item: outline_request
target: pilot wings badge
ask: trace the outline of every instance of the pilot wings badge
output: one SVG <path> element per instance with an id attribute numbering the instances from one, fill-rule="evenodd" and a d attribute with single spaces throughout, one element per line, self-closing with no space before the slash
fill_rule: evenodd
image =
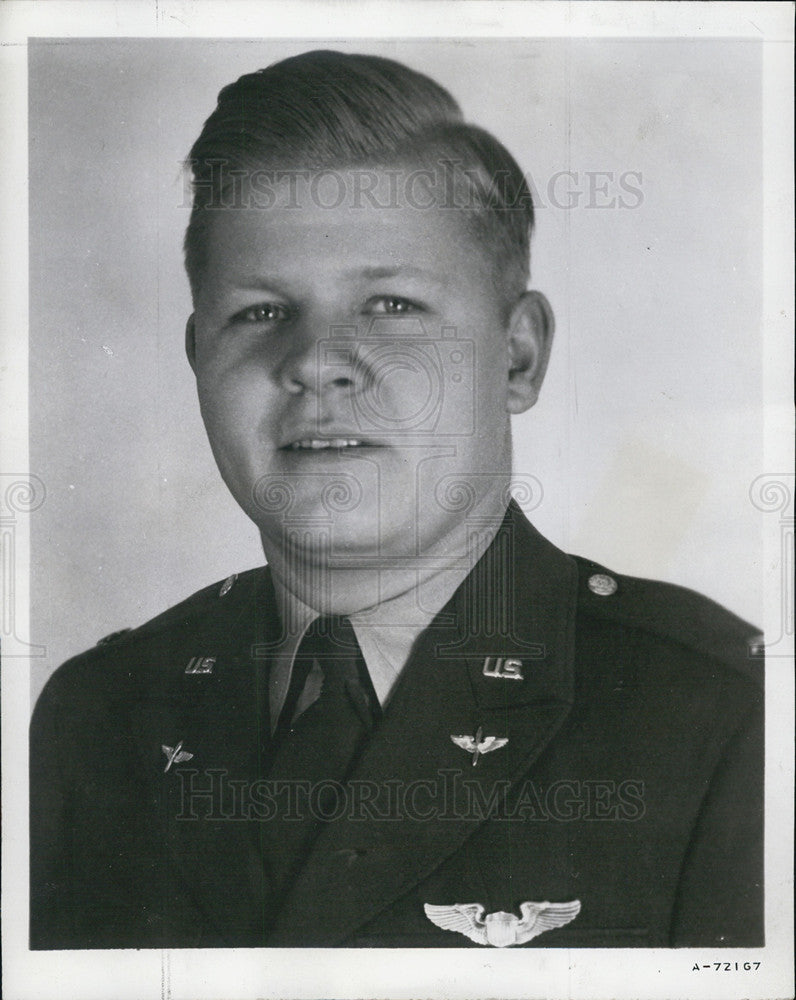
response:
<path id="1" fill-rule="evenodd" d="M 505 746 L 508 742 L 508 738 L 492 736 L 483 737 L 483 729 L 480 725 L 474 737 L 467 735 L 450 735 L 452 742 L 473 755 L 472 765 L 476 765 L 480 755 L 488 753 Z"/>
<path id="2" fill-rule="evenodd" d="M 546 931 L 564 926 L 576 918 L 582 906 L 578 900 L 564 903 L 536 902 L 525 902 L 520 905 L 521 919 L 511 913 L 499 911 L 484 916 L 485 909 L 481 904 L 424 905 L 426 916 L 436 925 L 442 929 L 461 933 L 478 944 L 505 947 L 524 944 Z"/>
<path id="3" fill-rule="evenodd" d="M 164 772 L 167 772 L 173 764 L 179 764 L 193 759 L 194 754 L 182 750 L 183 743 L 181 741 L 173 748 L 166 745 L 162 745 L 162 750 L 167 758 L 167 762 L 164 768 Z"/>

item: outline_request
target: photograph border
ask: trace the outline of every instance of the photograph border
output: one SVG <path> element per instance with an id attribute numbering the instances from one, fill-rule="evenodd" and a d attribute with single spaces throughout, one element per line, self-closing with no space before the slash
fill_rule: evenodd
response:
<path id="1" fill-rule="evenodd" d="M 31 709 L 29 679 L 23 659 L 3 661 L 3 975 L 6 995 L 13 1000 L 50 996 L 92 998 L 190 997 L 196 1000 L 227 997 L 386 997 L 527 997 L 764 998 L 786 996 L 792 982 L 793 724 L 792 593 L 782 587 L 793 546 L 792 357 L 793 250 L 792 123 L 792 5 L 788 3 L 593 3 L 517 2 L 508 5 L 474 2 L 350 3 L 343 10 L 333 2 L 294 3 L 108 3 L 10 2 L 0 14 L 3 47 L 0 71 L 9 100 L 0 119 L 4 166 L 0 174 L 0 199 L 4 217 L 0 279 L 3 385 L 3 486 L 24 483 L 14 526 L 14 617 L 18 635 L 29 635 L 30 514 L 42 496 L 28 458 L 27 341 L 17 333 L 27 330 L 27 39 L 38 37 L 282 37 L 320 41 L 345 37 L 644 37 L 753 38 L 763 44 L 764 258 L 763 306 L 766 480 L 756 485 L 769 516 L 764 519 L 765 633 L 784 637 L 768 664 L 766 784 L 766 946 L 762 949 L 730 949 L 731 956 L 707 949 L 459 950 L 446 953 L 374 949 L 360 951 L 300 949 L 301 964 L 295 950 L 213 950 L 29 952 L 27 945 L 27 727 Z M 704 963 L 761 961 L 757 974 L 734 969 L 711 971 Z"/>

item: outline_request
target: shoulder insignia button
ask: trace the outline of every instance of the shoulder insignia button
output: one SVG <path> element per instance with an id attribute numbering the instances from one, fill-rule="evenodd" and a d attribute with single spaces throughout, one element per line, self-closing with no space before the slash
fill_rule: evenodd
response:
<path id="1" fill-rule="evenodd" d="M 588 580 L 587 584 L 590 590 L 595 594 L 599 596 L 611 596 L 617 591 L 618 587 L 617 581 L 611 576 L 607 574 L 593 574 Z"/>
<path id="2" fill-rule="evenodd" d="M 218 594 L 219 598 L 226 596 L 230 591 L 234 585 L 237 579 L 237 574 L 232 574 L 222 584 Z"/>
<path id="3" fill-rule="evenodd" d="M 111 633 L 100 639 L 96 644 L 98 646 L 102 646 L 110 644 L 114 642 L 131 631 L 131 628 L 125 628 Z"/>

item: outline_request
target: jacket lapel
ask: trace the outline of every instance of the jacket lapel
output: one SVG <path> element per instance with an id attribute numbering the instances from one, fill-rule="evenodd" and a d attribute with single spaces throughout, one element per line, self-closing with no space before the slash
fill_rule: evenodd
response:
<path id="1" fill-rule="evenodd" d="M 577 573 L 574 562 L 541 538 L 513 503 L 493 544 L 420 641 L 404 671 L 383 720 L 351 776 L 347 814 L 324 828 L 276 919 L 269 946 L 342 944 L 353 932 L 427 877 L 476 830 L 484 818 L 472 808 L 475 797 L 485 803 L 523 777 L 566 718 L 573 699 L 574 620 Z M 473 767 L 473 755 L 455 744 L 451 735 L 476 737 L 480 729 L 482 738 L 493 736 L 508 740 L 501 748 L 481 755 Z M 522 680 L 496 675 L 495 658 L 520 660 Z M 335 914 L 324 925 L 317 914 Z M 491 670 L 483 671 L 488 656 Z"/>
<path id="2" fill-rule="evenodd" d="M 261 741 L 269 732 L 264 660 L 257 656 L 257 645 L 270 637 L 277 625 L 270 579 L 263 572 L 248 589 L 209 614 L 200 628 L 187 628 L 169 639 L 169 648 L 158 652 L 164 663 L 161 688 L 148 693 L 128 710 L 130 725 L 142 759 L 155 784 L 155 800 L 160 802 L 160 825 L 172 862 L 171 871 L 176 885 L 191 898 L 205 918 L 195 944 L 233 945 L 262 943 L 263 869 L 250 822 L 245 819 L 231 782 L 250 782 L 258 778 Z M 215 657 L 211 674 L 185 673 L 192 657 Z M 175 748 L 179 742 L 192 757 L 164 769 L 168 761 L 163 745 Z M 179 937 L 181 928 L 172 929 Z"/>

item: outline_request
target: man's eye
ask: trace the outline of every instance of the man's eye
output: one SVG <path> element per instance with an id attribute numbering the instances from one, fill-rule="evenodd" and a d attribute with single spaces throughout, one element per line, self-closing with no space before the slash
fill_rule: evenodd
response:
<path id="1" fill-rule="evenodd" d="M 273 303 L 263 303 L 246 308 L 235 314 L 232 318 L 232 323 L 269 323 L 285 321 L 290 318 L 290 311 L 284 306 Z"/>
<path id="2" fill-rule="evenodd" d="M 421 307 L 416 303 L 408 299 L 395 296 L 381 296 L 372 299 L 367 303 L 365 311 L 370 314 L 378 314 L 399 315 L 421 311 Z"/>

